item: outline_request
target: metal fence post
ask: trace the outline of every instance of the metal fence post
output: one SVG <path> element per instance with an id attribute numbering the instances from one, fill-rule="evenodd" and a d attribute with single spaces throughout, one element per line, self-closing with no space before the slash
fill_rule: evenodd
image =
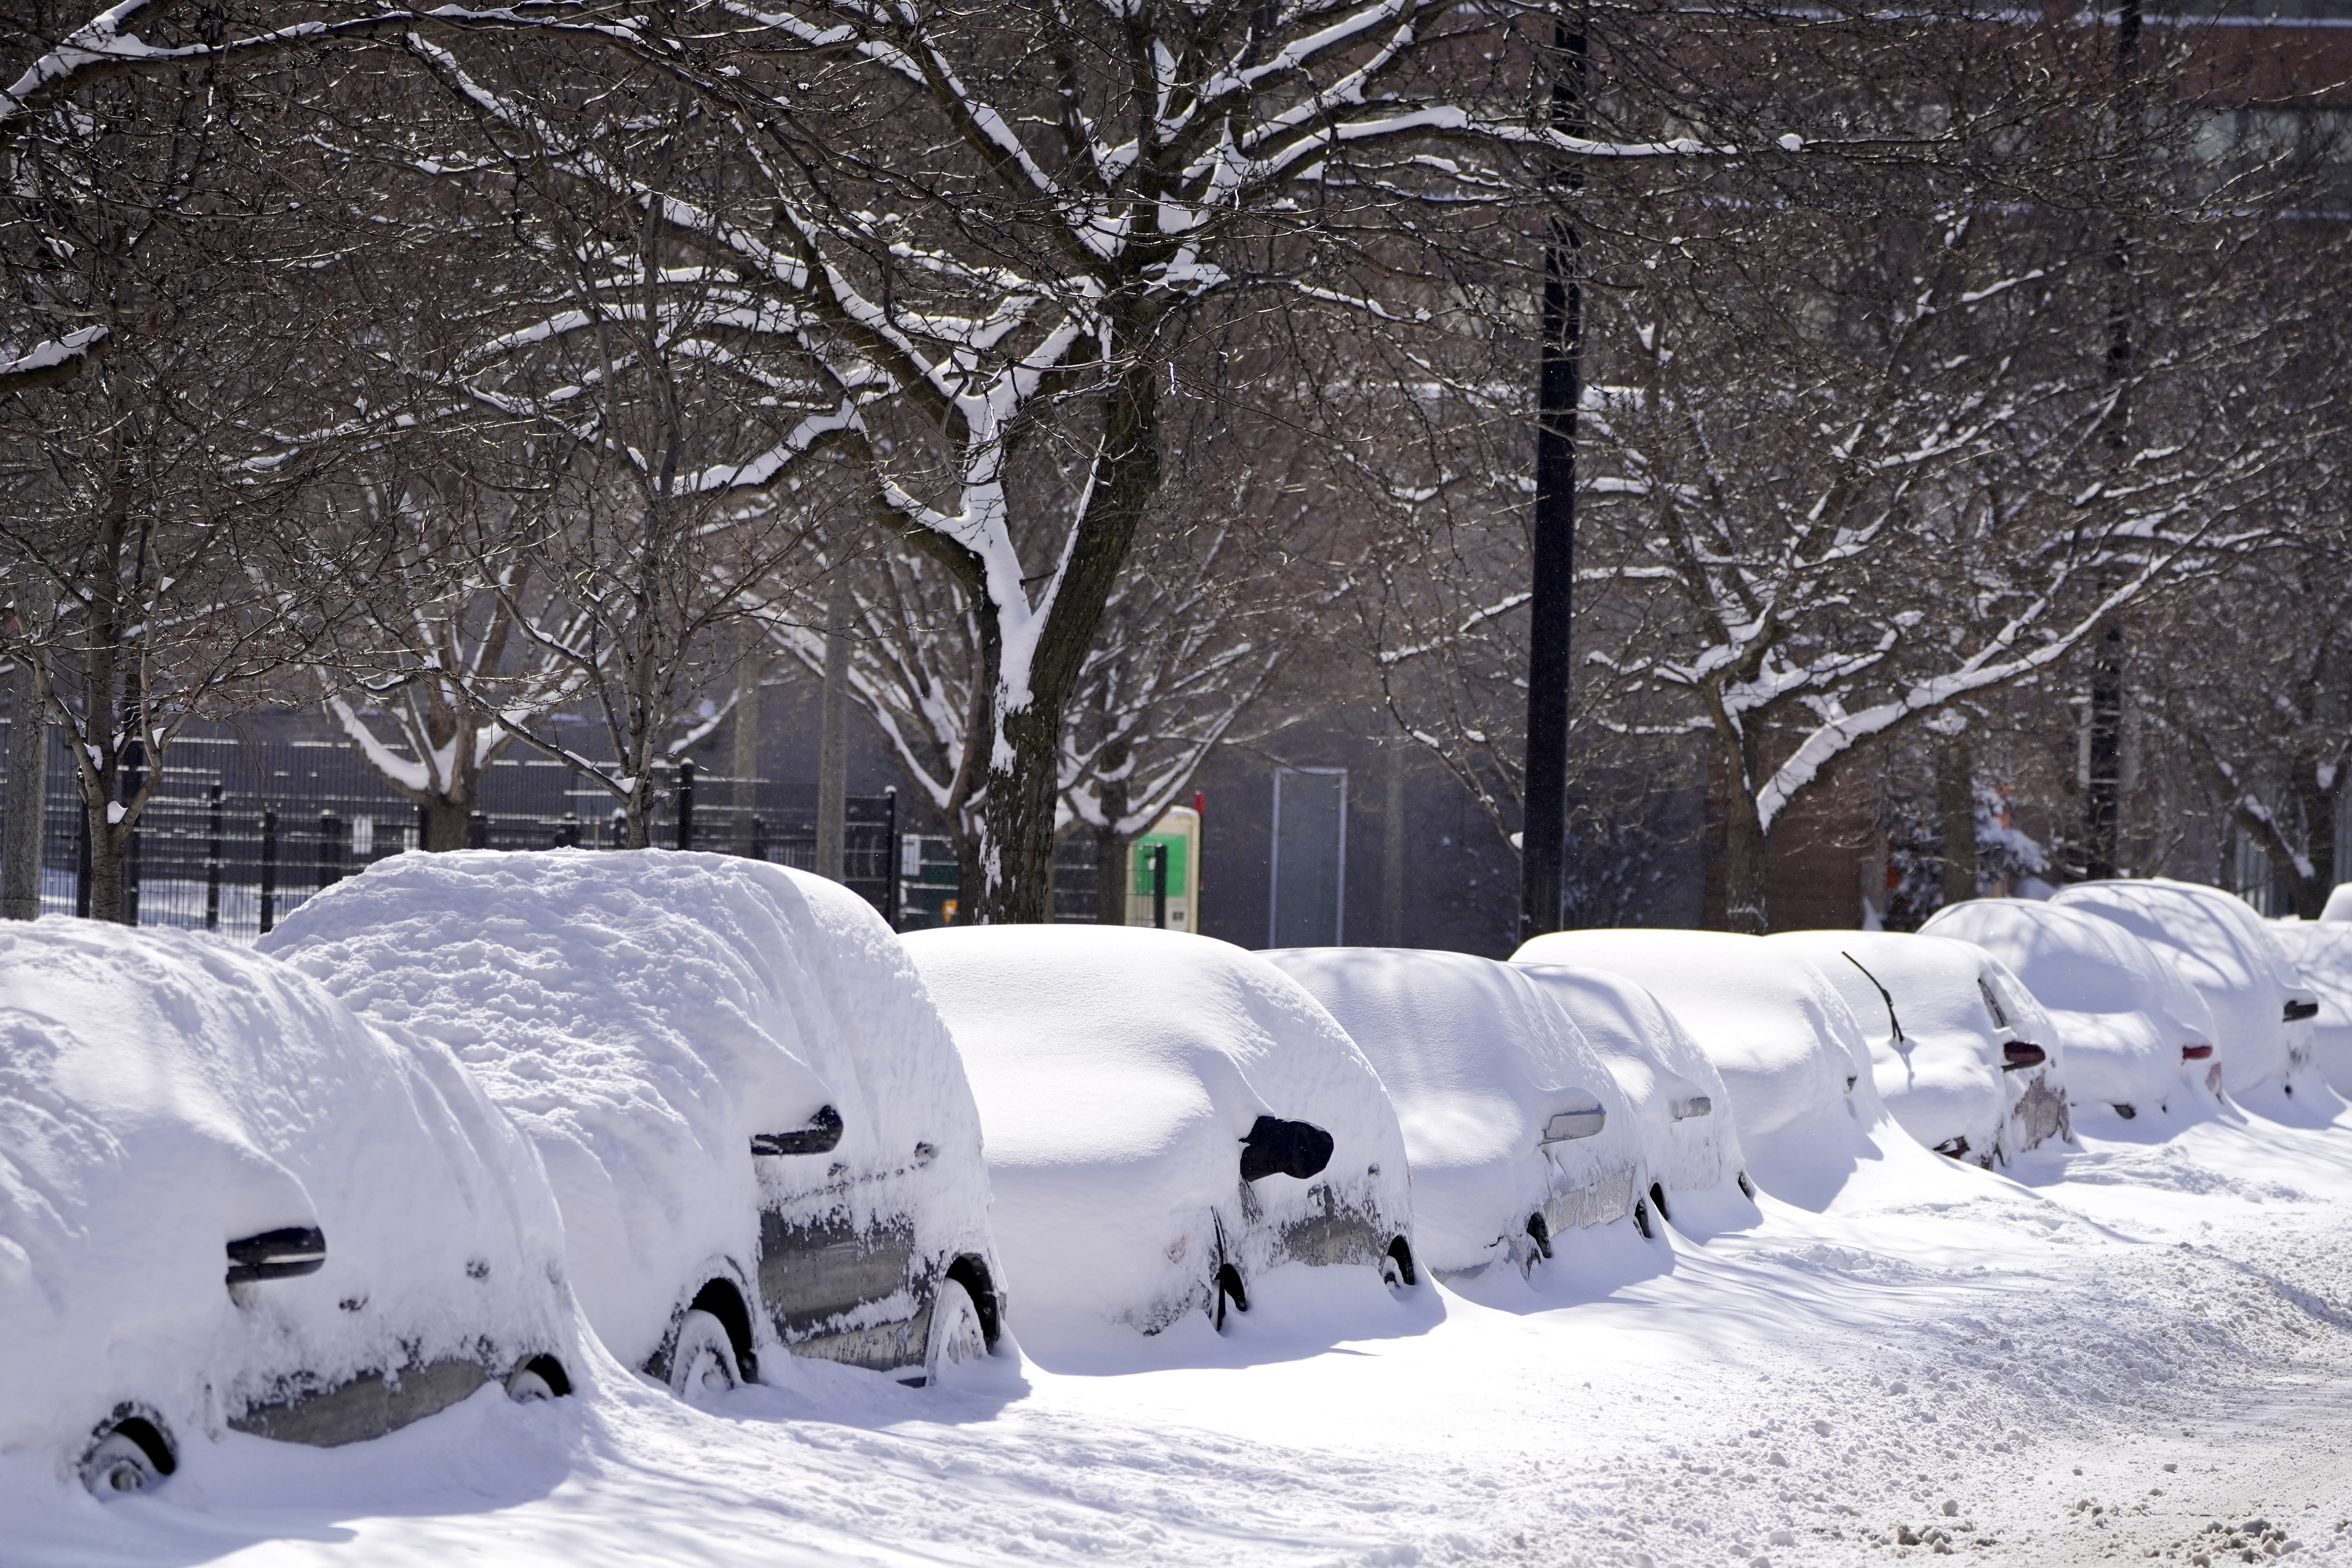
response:
<path id="1" fill-rule="evenodd" d="M 689 850 L 693 847 L 696 764 L 689 759 L 681 761 L 678 765 L 676 798 L 677 815 L 676 846 L 679 850 Z"/>
<path id="2" fill-rule="evenodd" d="M 143 878 L 142 834 L 136 821 L 131 824 L 127 850 L 122 868 L 123 881 L 121 909 L 122 922 L 135 927 L 139 922 L 140 887 Z M 126 812 L 145 784 L 145 763 L 143 744 L 134 740 L 125 747 L 122 784 L 123 803 Z"/>
<path id="3" fill-rule="evenodd" d="M 1152 868 L 1152 924 L 1154 929 L 1166 929 L 1169 847 L 1162 844 L 1151 847 Z"/>
<path id="4" fill-rule="evenodd" d="M 748 857 L 763 862 L 769 858 L 765 823 L 761 818 L 755 816 L 750 819 L 750 837 Z"/>
<path id="5" fill-rule="evenodd" d="M 220 893 L 224 844 L 223 806 L 224 791 L 222 784 L 216 781 L 209 788 L 208 832 L 206 861 L 205 929 L 215 931 L 219 928 Z"/>
<path id="6" fill-rule="evenodd" d="M 78 918 L 89 918 L 90 906 L 91 849 L 87 805 L 78 797 L 75 803 L 78 833 L 75 912 Z"/>
<path id="7" fill-rule="evenodd" d="M 277 886 L 277 813 L 266 806 L 261 815 L 259 885 L 259 931 L 266 935 L 274 929 Z"/>
<path id="8" fill-rule="evenodd" d="M 885 919 L 894 931 L 899 929 L 902 911 L 902 887 L 898 867 L 899 849 L 898 793 L 894 784 L 885 789 L 887 827 L 883 862 L 886 887 Z"/>
<path id="9" fill-rule="evenodd" d="M 342 879 L 341 832 L 341 822 L 331 809 L 320 812 L 318 826 L 316 887 L 321 890 Z"/>

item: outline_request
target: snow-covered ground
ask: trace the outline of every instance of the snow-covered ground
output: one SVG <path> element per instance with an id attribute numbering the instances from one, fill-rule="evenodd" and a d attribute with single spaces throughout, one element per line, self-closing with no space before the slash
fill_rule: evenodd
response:
<path id="1" fill-rule="evenodd" d="M 2327 1128 L 2291 1128 L 2231 1114 L 2148 1143 L 2085 1138 L 2078 1152 L 2034 1152 L 2009 1174 L 1900 1160 L 1864 1169 L 1822 1215 L 1769 1201 L 1749 1232 L 1645 1244 L 1624 1223 L 1565 1241 L 1529 1287 L 1510 1271 L 1463 1296 L 1424 1282 L 1401 1310 L 1368 1268 L 1269 1274 L 1225 1337 L 1192 1320 L 1110 1362 L 998 1361 L 970 1387 L 916 1391 L 837 1366 L 770 1363 L 780 1384 L 724 1395 L 713 1413 L 688 1408 L 605 1364 L 583 1397 L 521 1407 L 491 1392 L 376 1443 L 318 1452 L 239 1436 L 195 1445 L 163 1491 L 103 1507 L 0 1462 L 0 1560 L 12 1563 L 680 1563 L 1815 1564 L 1937 1553 L 2048 1566 L 2132 1557 L 2226 1562 L 2208 1524 L 2264 1520 L 2315 1560 L 2352 1562 L 2352 1114 Z"/>

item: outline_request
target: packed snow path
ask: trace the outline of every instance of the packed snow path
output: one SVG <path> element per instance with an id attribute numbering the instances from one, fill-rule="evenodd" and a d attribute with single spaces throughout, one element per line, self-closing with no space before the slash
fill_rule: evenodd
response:
<path id="1" fill-rule="evenodd" d="M 906 1391 L 860 1373 L 802 1363 L 700 1414 L 604 1366 L 592 1395 L 527 1408 L 487 1394 L 380 1442 L 319 1453 L 239 1436 L 203 1445 L 155 1498 L 61 1509 L 47 1479 L 0 1469 L 0 1562 L 33 1563 L 598 1563 L 1833 1564 L 1942 1555 L 2049 1566 L 2151 1557 L 2185 1565 L 2287 1555 L 2352 1563 L 2352 1124 L 2302 1130 L 2232 1116 L 2150 1144 L 2100 1141 L 2027 1163 L 2020 1181 L 1962 1172 L 1931 1182 L 1866 1171 L 1825 1216 L 1771 1204 L 1753 1232 L 1651 1244 L 1615 1226 L 1538 1272 L 1458 1294 L 1426 1283 L 1394 1302 L 1365 1269 L 1342 1281 L 1295 1268 L 1269 1278 L 1224 1338 L 1198 1324 L 1031 1362 L 1002 1358 L 963 1390 Z"/>

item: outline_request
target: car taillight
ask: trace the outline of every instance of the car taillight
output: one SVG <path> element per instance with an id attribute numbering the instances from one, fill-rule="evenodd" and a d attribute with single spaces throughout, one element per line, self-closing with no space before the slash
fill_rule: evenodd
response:
<path id="1" fill-rule="evenodd" d="M 2209 1044 L 2187 1044 L 2182 1047 L 2182 1057 L 2184 1060 L 2205 1060 L 2213 1055 L 2213 1047 Z"/>
<path id="2" fill-rule="evenodd" d="M 2003 1071 L 2013 1071 L 2040 1065 L 2047 1061 L 2047 1054 L 2043 1047 L 2029 1042 L 2012 1041 L 2005 1044 Z"/>

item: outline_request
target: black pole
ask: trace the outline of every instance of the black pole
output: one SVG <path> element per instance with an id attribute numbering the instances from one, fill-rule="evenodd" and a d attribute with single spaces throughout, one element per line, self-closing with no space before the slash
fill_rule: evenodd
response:
<path id="1" fill-rule="evenodd" d="M 902 891 L 900 858 L 902 851 L 899 838 L 898 800 L 894 784 L 885 789 L 887 830 L 883 868 L 886 886 L 884 917 L 893 931 L 899 930 L 902 911 Z"/>
<path id="2" fill-rule="evenodd" d="M 89 918 L 90 907 L 91 858 L 92 851 L 87 807 L 80 799 L 76 799 L 78 829 L 75 911 L 78 918 Z"/>
<path id="3" fill-rule="evenodd" d="M 1154 929 L 1166 929 L 1168 887 L 1168 847 L 1162 844 L 1151 847 L 1152 867 L 1152 924 Z"/>
<path id="4" fill-rule="evenodd" d="M 277 885 L 277 816 L 274 809 L 265 807 L 261 818 L 259 883 L 259 931 L 266 934 L 274 930 Z"/>
<path id="5" fill-rule="evenodd" d="M 139 923 L 139 896 L 143 876 L 142 835 L 135 820 L 131 826 L 123 865 L 121 919 L 124 924 L 135 926 Z M 145 762 L 143 744 L 134 740 L 125 746 L 122 782 L 123 802 L 126 811 L 144 784 Z"/>
<path id="6" fill-rule="evenodd" d="M 216 781 L 208 787 L 208 835 L 207 838 L 205 928 L 215 931 L 219 926 L 220 889 L 224 845 L 223 785 Z"/>
<path id="7" fill-rule="evenodd" d="M 316 887 L 322 890 L 341 879 L 342 874 L 340 836 L 341 821 L 331 810 L 321 810 L 318 826 Z"/>
<path id="8" fill-rule="evenodd" d="M 1580 392 L 1581 303 L 1578 279 L 1579 233 L 1564 212 L 1549 219 L 1544 258 L 1530 602 L 1528 689 L 1521 859 L 1522 892 L 1521 940 L 1559 929 L 1561 924 L 1571 687 L 1576 498 L 1575 427 Z M 1582 136 L 1588 128 L 1584 104 L 1587 38 L 1564 19 L 1556 24 L 1557 59 L 1549 102 L 1550 124 L 1562 134 Z M 1572 195 L 1581 184 L 1581 174 L 1571 161 L 1559 173 L 1563 195 Z"/>
<path id="9" fill-rule="evenodd" d="M 2119 618 L 2102 628 L 2092 647 L 2085 790 L 2085 877 L 2094 880 L 2112 879 L 2119 872 L 2126 631 Z M 2119 223 L 2110 249 L 2105 380 L 2120 387 L 2129 380 L 2135 358 L 2130 278 L 2132 260 L 2129 231 Z M 2129 128 L 2137 120 L 2134 88 L 2142 17 L 2140 0 L 2122 0 L 2118 9 L 2116 125 Z M 2111 459 L 2120 467 L 2126 453 L 2129 413 L 2128 388 L 2118 394 L 2105 442 Z"/>
<path id="10" fill-rule="evenodd" d="M 684 760 L 678 765 L 676 798 L 677 811 L 676 847 L 680 850 L 690 850 L 693 847 L 694 832 L 694 794 L 696 765 L 691 760 Z"/>

